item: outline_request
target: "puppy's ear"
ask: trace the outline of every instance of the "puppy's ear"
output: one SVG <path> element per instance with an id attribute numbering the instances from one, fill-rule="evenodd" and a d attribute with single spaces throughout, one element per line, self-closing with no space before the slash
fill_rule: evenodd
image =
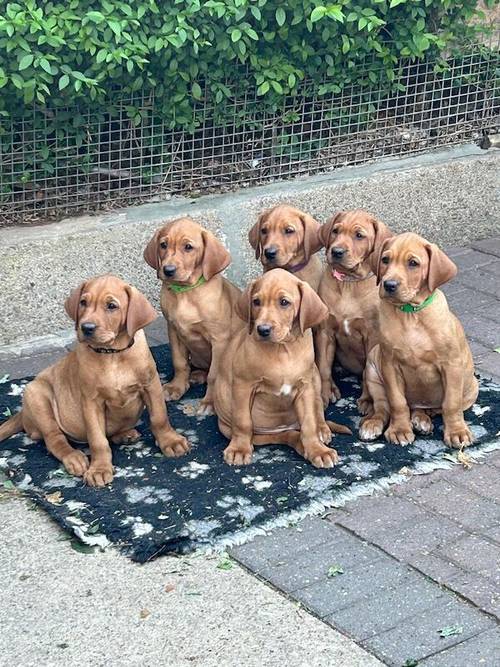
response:
<path id="1" fill-rule="evenodd" d="M 380 282 L 380 263 L 381 257 L 383 253 L 388 247 L 390 243 L 394 237 L 388 237 L 383 241 L 379 244 L 378 249 L 373 251 L 369 256 L 369 263 L 372 270 L 376 277 L 376 284 L 378 285 Z"/>
<path id="2" fill-rule="evenodd" d="M 432 293 L 437 288 L 455 277 L 457 273 L 457 267 L 454 263 L 436 244 L 429 243 L 425 246 L 429 256 L 429 266 L 427 280 L 429 289 Z"/>
<path id="3" fill-rule="evenodd" d="M 69 297 L 65 301 L 64 305 L 66 312 L 71 319 L 77 324 L 79 304 L 80 303 L 81 295 L 86 284 L 84 281 L 78 287 L 71 291 Z"/>
<path id="4" fill-rule="evenodd" d="M 260 233 L 262 223 L 267 219 L 271 211 L 272 210 L 266 210 L 259 215 L 257 222 L 253 225 L 248 234 L 248 239 L 250 244 L 255 251 L 255 255 L 256 259 L 260 258 L 262 250 L 261 246 Z"/>
<path id="5" fill-rule="evenodd" d="M 339 219 L 343 212 L 339 212 L 333 216 L 329 221 L 320 226 L 318 234 L 318 238 L 321 246 L 328 247 L 329 241 L 333 226 L 337 223 Z"/>
<path id="6" fill-rule="evenodd" d="M 370 253 L 378 253 L 381 246 L 385 241 L 392 236 L 392 234 L 388 227 L 382 222 L 372 217 L 371 222 L 375 233 L 374 242 Z"/>
<path id="7" fill-rule="evenodd" d="M 322 243 L 319 237 L 320 224 L 311 216 L 309 214 L 301 212 L 300 217 L 303 225 L 304 233 L 304 239 L 303 243 L 305 260 L 307 262 L 312 254 L 316 253 L 322 246 Z"/>
<path id="8" fill-rule="evenodd" d="M 136 287 L 128 286 L 126 288 L 129 298 L 126 322 L 126 328 L 129 336 L 133 337 L 138 330 L 143 328 L 156 319 L 158 315 L 156 311 L 144 295 L 135 288 Z"/>
<path id="9" fill-rule="evenodd" d="M 255 281 L 248 285 L 246 289 L 241 294 L 236 302 L 235 307 L 236 314 L 240 317 L 243 321 L 248 323 L 248 332 L 251 333 L 253 328 L 252 313 L 252 304 L 251 302 L 252 298 L 252 294 Z"/>
<path id="10" fill-rule="evenodd" d="M 329 312 L 327 307 L 315 291 L 311 288 L 309 284 L 303 281 L 299 281 L 298 287 L 301 294 L 301 300 L 299 310 L 299 325 L 302 334 L 308 329 L 314 327 L 326 318 Z"/>
<path id="11" fill-rule="evenodd" d="M 229 253 L 219 240 L 213 234 L 207 230 L 203 230 L 202 235 L 204 243 L 204 252 L 202 262 L 202 270 L 205 280 L 209 280 L 215 275 L 223 271 L 231 263 L 231 257 Z"/>
<path id="12" fill-rule="evenodd" d="M 158 271 L 159 267 L 158 246 L 158 241 L 160 233 L 163 228 L 156 231 L 152 238 L 151 238 L 143 252 L 143 256 L 147 264 L 153 268 Z"/>

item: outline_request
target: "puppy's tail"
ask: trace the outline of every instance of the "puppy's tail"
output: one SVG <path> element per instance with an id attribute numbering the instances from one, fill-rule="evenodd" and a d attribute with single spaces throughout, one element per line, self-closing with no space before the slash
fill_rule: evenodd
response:
<path id="1" fill-rule="evenodd" d="M 8 419 L 0 425 L 0 441 L 4 440 L 18 433 L 23 431 L 23 426 L 22 411 L 17 413 L 13 416 Z"/>
<path id="2" fill-rule="evenodd" d="M 327 420 L 326 423 L 332 433 L 343 434 L 347 434 L 351 435 L 352 431 L 346 426 L 332 421 Z"/>

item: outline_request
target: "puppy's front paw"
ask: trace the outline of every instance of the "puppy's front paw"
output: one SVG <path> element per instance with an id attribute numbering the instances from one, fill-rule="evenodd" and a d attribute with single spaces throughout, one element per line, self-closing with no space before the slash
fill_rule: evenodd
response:
<path id="1" fill-rule="evenodd" d="M 251 446 L 240 445 L 231 441 L 227 448 L 225 449 L 223 454 L 225 462 L 230 465 L 238 466 L 243 465 L 248 465 L 252 462 L 253 447 Z"/>
<path id="2" fill-rule="evenodd" d="M 331 381 L 325 382 L 322 383 L 321 396 L 322 396 L 323 404 L 326 409 L 330 402 L 334 403 L 341 398 L 341 394 L 339 389 L 332 379 Z"/>
<path id="3" fill-rule="evenodd" d="M 415 437 L 410 423 L 407 424 L 403 423 L 400 424 L 391 422 L 384 435 L 387 441 L 394 444 L 398 444 L 404 446 L 413 443 L 415 439 Z"/>
<path id="4" fill-rule="evenodd" d="M 310 462 L 315 468 L 333 468 L 336 463 L 337 465 L 339 458 L 336 450 L 320 443 L 312 445 L 310 445 L 304 448 L 304 458 Z"/>
<path id="5" fill-rule="evenodd" d="M 97 487 L 103 487 L 112 482 L 114 470 L 112 464 L 105 464 L 91 463 L 90 466 L 83 476 L 85 483 L 90 486 Z"/>
<path id="6" fill-rule="evenodd" d="M 365 397 L 361 396 L 357 401 L 357 406 L 358 410 L 361 415 L 368 415 L 373 412 L 373 402 L 369 397 Z"/>
<path id="7" fill-rule="evenodd" d="M 171 382 L 166 384 L 162 387 L 165 400 L 168 401 L 175 400 L 179 400 L 186 392 L 189 388 L 189 383 L 185 383 L 176 381 Z"/>
<path id="8" fill-rule="evenodd" d="M 452 427 L 445 427 L 444 432 L 444 442 L 448 447 L 457 448 L 461 448 L 466 447 L 472 444 L 474 440 L 474 436 L 465 422 Z"/>
<path id="9" fill-rule="evenodd" d="M 89 462 L 87 457 L 84 453 L 79 450 L 74 450 L 62 459 L 62 463 L 69 474 L 80 477 L 84 475 L 89 466 Z"/>
<path id="10" fill-rule="evenodd" d="M 208 416 L 214 414 L 214 409 L 213 402 L 209 399 L 205 398 L 201 400 L 196 412 L 197 416 Z"/>
<path id="11" fill-rule="evenodd" d="M 163 434 L 157 437 L 157 441 L 158 445 L 165 456 L 171 458 L 178 458 L 190 451 L 190 445 L 186 438 L 175 431 L 169 429 Z"/>
<path id="12" fill-rule="evenodd" d="M 332 437 L 332 432 L 330 428 L 326 422 L 323 423 L 325 424 L 320 424 L 318 431 L 318 435 L 319 439 L 322 443 L 327 444 L 331 442 L 333 435 Z"/>
<path id="13" fill-rule="evenodd" d="M 127 445 L 133 444 L 139 440 L 141 436 L 139 432 L 135 429 L 132 429 L 113 435 L 110 439 L 112 443 L 118 445 L 122 444 Z"/>
<path id="14" fill-rule="evenodd" d="M 384 426 L 384 422 L 379 418 L 367 417 L 361 423 L 359 431 L 359 435 L 361 439 L 367 441 L 371 441 L 376 439 L 382 434 Z"/>

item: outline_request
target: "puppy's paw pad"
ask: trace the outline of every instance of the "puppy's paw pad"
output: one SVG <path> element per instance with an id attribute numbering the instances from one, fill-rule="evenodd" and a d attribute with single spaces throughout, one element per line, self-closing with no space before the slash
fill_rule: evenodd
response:
<path id="1" fill-rule="evenodd" d="M 190 451 L 191 447 L 189 443 L 185 437 L 175 433 L 173 435 L 169 435 L 158 442 L 159 447 L 164 455 L 169 458 L 178 458 Z"/>
<path id="2" fill-rule="evenodd" d="M 62 459 L 63 464 L 68 473 L 75 476 L 82 477 L 87 470 L 89 466 L 89 462 L 87 456 L 82 452 L 78 450 L 75 450 L 69 454 Z"/>
<path id="3" fill-rule="evenodd" d="M 95 487 L 103 487 L 111 483 L 113 479 L 113 475 L 114 471 L 112 465 L 93 465 L 91 464 L 89 468 L 85 473 L 83 477 L 86 484 Z"/>
<path id="4" fill-rule="evenodd" d="M 253 449 L 251 448 L 245 448 L 234 446 L 229 445 L 224 451 L 224 459 L 227 464 L 236 466 L 247 465 L 251 463 L 252 459 Z"/>
<path id="5" fill-rule="evenodd" d="M 375 440 L 377 438 L 382 434 L 384 425 L 380 419 L 372 418 L 367 418 L 361 423 L 359 431 L 359 435 L 362 440 L 369 441 Z"/>

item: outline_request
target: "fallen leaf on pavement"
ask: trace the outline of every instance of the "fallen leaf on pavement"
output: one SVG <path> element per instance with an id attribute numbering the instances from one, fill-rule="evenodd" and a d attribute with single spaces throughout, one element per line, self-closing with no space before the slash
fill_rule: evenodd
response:
<path id="1" fill-rule="evenodd" d="M 151 612 L 146 608 L 145 608 L 140 611 L 140 617 L 141 619 L 145 619 L 149 616 Z"/>
<path id="2" fill-rule="evenodd" d="M 79 553 L 86 554 L 90 554 L 94 553 L 94 547 L 90 545 L 83 543 L 76 539 L 72 539 L 70 544 L 72 549 L 78 552 Z"/>
<path id="3" fill-rule="evenodd" d="M 228 571 L 226 570 L 231 570 L 233 567 L 233 562 L 228 558 L 224 558 L 217 564 L 217 569 L 223 570 Z"/>
<path id="4" fill-rule="evenodd" d="M 339 565 L 334 565 L 329 567 L 327 574 L 327 576 L 331 578 L 343 574 L 344 572 L 343 568 Z"/>
<path id="5" fill-rule="evenodd" d="M 462 466 L 466 469 L 471 469 L 473 464 L 472 460 L 468 454 L 462 449 L 457 453 L 457 458 L 458 462 L 462 464 Z"/>
<path id="6" fill-rule="evenodd" d="M 63 501 L 63 497 L 61 491 L 57 491 L 46 495 L 45 498 L 49 503 L 56 505 L 60 505 Z"/>
<path id="7" fill-rule="evenodd" d="M 169 593 L 175 590 L 175 585 L 173 584 L 167 584 L 165 587 L 165 592 Z"/>
<path id="8" fill-rule="evenodd" d="M 461 626 L 455 625 L 451 625 L 453 626 L 446 626 L 439 630 L 438 632 L 441 637 L 445 638 L 450 636 L 459 635 L 463 633 L 463 629 Z"/>

